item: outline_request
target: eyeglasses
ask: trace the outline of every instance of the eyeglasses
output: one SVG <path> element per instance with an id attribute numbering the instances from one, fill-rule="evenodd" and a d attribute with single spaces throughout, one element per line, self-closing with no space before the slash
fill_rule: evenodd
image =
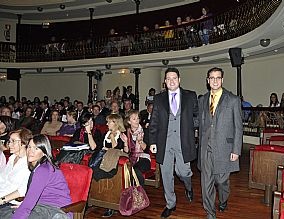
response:
<path id="1" fill-rule="evenodd" d="M 7 141 L 7 144 L 11 144 L 10 143 L 14 144 L 19 141 L 22 141 L 19 139 L 11 139 Z"/>
<path id="2" fill-rule="evenodd" d="M 219 81 L 223 78 L 221 77 L 209 77 L 210 82 L 211 81 L 216 81 L 214 80 Z"/>

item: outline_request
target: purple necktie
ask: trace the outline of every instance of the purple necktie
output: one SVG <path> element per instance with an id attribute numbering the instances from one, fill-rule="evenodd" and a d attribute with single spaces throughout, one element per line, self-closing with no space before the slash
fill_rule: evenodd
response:
<path id="1" fill-rule="evenodd" d="M 177 114 L 177 102 L 175 97 L 177 93 L 171 93 L 172 97 L 171 102 L 171 110 L 174 116 Z"/>

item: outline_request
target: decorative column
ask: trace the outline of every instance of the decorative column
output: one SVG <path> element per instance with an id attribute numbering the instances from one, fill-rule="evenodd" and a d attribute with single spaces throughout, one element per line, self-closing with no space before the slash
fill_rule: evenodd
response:
<path id="1" fill-rule="evenodd" d="M 17 14 L 18 22 L 16 28 L 16 61 L 18 57 L 17 54 L 18 51 L 19 53 L 19 44 L 21 41 L 20 37 L 21 23 L 22 16 L 21 14 Z"/>
<path id="2" fill-rule="evenodd" d="M 141 69 L 139 68 L 135 68 L 134 67 L 133 72 L 135 75 L 135 104 L 134 102 L 135 106 L 135 110 L 139 110 L 139 76 L 141 73 Z"/>
<path id="3" fill-rule="evenodd" d="M 90 16 L 90 36 L 92 39 L 93 35 L 93 20 L 94 8 L 89 8 Z"/>
<path id="4" fill-rule="evenodd" d="M 92 88 L 93 86 L 92 82 L 93 84 L 92 80 L 95 73 L 94 71 L 89 71 L 88 70 L 87 75 L 89 78 L 89 83 L 88 98 L 88 103 L 93 103 L 93 92 Z"/>
<path id="5" fill-rule="evenodd" d="M 138 33 L 139 29 L 139 22 L 140 24 L 139 19 L 139 9 L 141 1 L 139 0 L 134 0 L 134 1 L 136 5 L 136 15 L 137 19 L 136 30 Z"/>

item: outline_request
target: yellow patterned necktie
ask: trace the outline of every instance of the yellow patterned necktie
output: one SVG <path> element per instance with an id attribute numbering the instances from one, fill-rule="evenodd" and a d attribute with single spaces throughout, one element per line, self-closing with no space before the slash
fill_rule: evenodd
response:
<path id="1" fill-rule="evenodd" d="M 210 112 L 213 117 L 214 114 L 214 103 L 216 95 L 211 94 L 211 99 L 210 108 Z"/>

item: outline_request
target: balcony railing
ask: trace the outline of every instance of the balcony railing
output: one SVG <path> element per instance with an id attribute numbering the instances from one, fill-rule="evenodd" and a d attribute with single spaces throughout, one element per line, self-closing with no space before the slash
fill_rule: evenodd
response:
<path id="1" fill-rule="evenodd" d="M 264 129 L 270 128 L 277 129 L 284 129 L 284 108 L 278 107 L 244 107 L 243 109 L 242 107 L 243 113 L 243 119 L 244 133 L 245 135 L 254 136 L 260 137 L 261 131 Z"/>
<path id="2" fill-rule="evenodd" d="M 205 22 L 214 23 L 208 34 L 210 44 L 216 43 L 238 37 L 251 31 L 263 24 L 275 11 L 283 0 L 249 0 L 242 4 L 235 9 L 200 20 L 176 26 L 167 27 L 147 32 L 108 36 L 99 36 L 92 38 L 80 40 L 73 40 L 49 43 L 47 44 L 17 44 L 17 62 L 46 61 L 69 60 L 121 56 L 125 56 L 175 50 L 183 50 L 192 47 L 197 47 L 202 46 L 201 33 Z M 7 55 L 0 61 L 13 61 Z M 11 49 L 9 47 L 5 49 L 5 54 L 9 54 Z"/>

